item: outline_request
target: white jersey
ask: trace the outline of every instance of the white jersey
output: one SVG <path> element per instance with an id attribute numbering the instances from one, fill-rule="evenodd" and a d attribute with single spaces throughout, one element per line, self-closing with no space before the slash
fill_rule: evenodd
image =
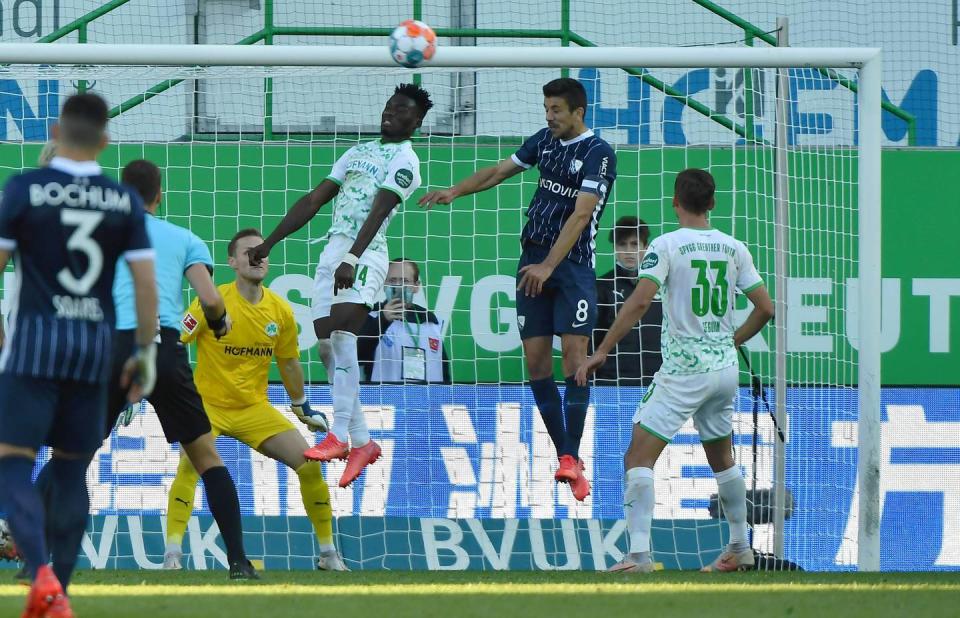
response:
<path id="1" fill-rule="evenodd" d="M 327 178 L 340 185 L 340 190 L 334 202 L 333 220 L 327 236 L 343 235 L 355 240 L 372 207 L 375 198 L 380 188 L 392 191 L 400 197 L 401 203 L 410 197 L 421 184 L 419 159 L 413 150 L 410 141 L 395 143 L 382 143 L 379 139 L 354 146 L 338 159 Z M 386 230 L 396 210 L 389 215 L 367 249 L 385 253 L 387 249 Z"/>
<path id="2" fill-rule="evenodd" d="M 662 374 L 695 374 L 718 370 L 737 364 L 737 354 L 733 344 L 734 325 L 734 300 L 736 289 L 746 292 L 764 284 L 745 245 L 731 236 L 713 229 L 682 228 L 656 238 L 647 250 L 640 267 L 639 277 L 651 279 L 660 286 L 663 299 Z"/>

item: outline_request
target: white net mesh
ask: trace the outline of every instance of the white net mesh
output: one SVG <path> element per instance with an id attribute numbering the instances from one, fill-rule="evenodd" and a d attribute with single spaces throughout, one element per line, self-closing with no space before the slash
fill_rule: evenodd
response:
<path id="1" fill-rule="evenodd" d="M 364 386 L 361 395 L 368 422 L 385 455 L 350 490 L 331 489 L 339 543 L 352 568 L 606 568 L 625 547 L 622 519 L 622 460 L 643 386 L 594 387 L 581 451 L 594 492 L 582 505 L 552 480 L 557 458 L 527 388 L 514 307 L 515 275 L 525 208 L 538 179 L 534 169 L 494 189 L 427 213 L 407 203 L 388 229 L 390 253 L 419 263 L 422 289 L 414 299 L 442 319 L 452 385 Z M 112 175 L 133 158 L 149 158 L 163 169 L 165 197 L 160 215 L 201 235 L 223 266 L 229 239 L 241 227 L 271 231 L 294 200 L 318 184 L 347 147 L 375 137 L 382 105 L 408 71 L 378 69 L 89 67 L 80 69 L 9 67 L 0 78 L 16 82 L 25 114 L 0 147 L 0 166 L 6 174 L 31 166 L 62 99 L 83 80 L 115 105 L 129 102 L 109 126 L 113 141 L 101 161 Z M 853 94 L 814 69 L 792 69 L 787 102 L 789 201 L 788 291 L 793 309 L 778 327 L 787 330 L 789 436 L 786 478 L 793 509 L 786 525 L 787 557 L 807 568 L 828 569 L 848 566 L 855 557 L 848 521 L 855 480 L 856 372 L 852 292 L 857 271 L 855 107 Z M 588 124 L 615 147 L 619 174 L 597 238 L 599 276 L 614 267 L 609 230 L 621 216 L 640 216 L 655 237 L 677 227 L 670 203 L 674 174 L 687 167 L 706 167 L 718 180 L 715 226 L 746 242 L 773 295 L 779 292 L 774 270 L 776 71 L 722 69 L 650 70 L 648 75 L 679 90 L 668 98 L 648 82 L 619 70 L 570 70 L 589 91 Z M 540 87 L 560 70 L 509 69 L 461 72 L 425 71 L 418 76 L 436 103 L 414 143 L 426 189 L 441 188 L 513 154 L 523 139 L 543 126 Z M 95 566 L 158 566 L 163 544 L 161 517 L 177 458 L 151 411 L 116 433 L 98 454 L 90 473 L 95 528 L 85 552 Z M 708 509 L 716 487 L 691 424 L 683 429 L 658 462 L 653 552 L 668 567 L 698 567 L 718 553 L 726 530 Z M 295 473 L 223 437 L 218 444 L 240 490 L 249 553 L 263 557 L 268 568 L 309 568 L 318 547 L 300 501 Z M 309 309 L 313 273 L 331 217 L 327 207 L 304 229 L 275 248 L 267 284 L 292 302 L 301 330 L 302 356 L 314 405 L 331 413 L 326 375 L 316 354 Z M 772 486 L 775 433 L 764 407 L 754 421 L 749 388 L 744 387 L 737 402 L 735 449 L 751 488 L 767 490 Z M 216 555 L 201 491 L 186 540 L 191 566 L 204 569 Z M 755 370 L 773 402 L 774 344 L 772 327 L 748 344 Z M 766 511 L 755 529 L 755 548 L 770 551 L 775 535 Z M 271 386 L 270 399 L 280 408 L 288 401 L 280 386 Z M 344 464 L 324 466 L 333 486 Z M 229 268 L 217 266 L 217 282 L 231 279 Z M 813 99 L 829 116 L 804 111 Z M 710 110 L 711 118 L 691 108 L 693 102 Z"/>

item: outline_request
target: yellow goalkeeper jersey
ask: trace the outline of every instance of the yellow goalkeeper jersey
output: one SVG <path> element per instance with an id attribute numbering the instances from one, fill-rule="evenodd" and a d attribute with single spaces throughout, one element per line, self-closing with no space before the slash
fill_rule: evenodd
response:
<path id="1" fill-rule="evenodd" d="M 234 282 L 218 286 L 232 323 L 232 331 L 218 341 L 207 325 L 198 299 L 194 299 L 182 321 L 181 341 L 185 343 L 196 341 L 198 350 L 194 381 L 204 402 L 222 408 L 244 408 L 267 400 L 268 373 L 272 358 L 299 358 L 298 331 L 292 308 L 287 301 L 265 287 L 263 296 L 259 303 L 253 305 L 241 296 Z"/>

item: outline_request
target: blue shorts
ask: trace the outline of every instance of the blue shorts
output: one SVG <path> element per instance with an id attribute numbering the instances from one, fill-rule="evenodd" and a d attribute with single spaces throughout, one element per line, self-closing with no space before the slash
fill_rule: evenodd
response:
<path id="1" fill-rule="evenodd" d="M 520 339 L 567 334 L 572 334 L 590 337 L 597 318 L 596 273 L 591 266 L 564 259 L 545 283 L 541 294 L 535 297 L 528 297 L 521 290 L 517 290 L 516 304 Z M 547 257 L 551 248 L 526 242 L 519 262 L 516 280 L 518 285 L 521 277 L 519 270 L 526 265 L 542 263 Z"/>
<path id="2" fill-rule="evenodd" d="M 66 380 L 62 381 L 3 373 L 0 377 L 0 442 L 36 450 L 45 445 L 70 453 L 92 454 L 102 445 L 105 408 L 106 385 Z"/>

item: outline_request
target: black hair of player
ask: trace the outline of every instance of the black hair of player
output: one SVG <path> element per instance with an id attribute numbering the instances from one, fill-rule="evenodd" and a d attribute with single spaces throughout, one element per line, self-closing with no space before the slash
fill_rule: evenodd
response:
<path id="1" fill-rule="evenodd" d="M 263 236 L 259 229 L 255 228 L 245 228 L 240 230 L 233 236 L 228 245 L 227 251 L 228 253 L 228 257 L 236 257 L 236 245 L 240 239 L 248 237 L 255 237 L 263 239 Z"/>
<path id="2" fill-rule="evenodd" d="M 420 282 L 420 269 L 417 263 L 412 260 L 408 258 L 402 257 L 398 257 L 390 260 L 390 263 L 399 263 L 401 264 L 406 263 L 410 265 L 414 272 L 414 278 L 415 282 Z"/>
<path id="3" fill-rule="evenodd" d="M 544 97 L 557 97 L 565 100 L 571 113 L 579 108 L 583 109 L 584 114 L 586 114 L 587 106 L 587 95 L 584 87 L 578 80 L 571 78 L 557 78 L 545 84 L 542 89 Z"/>
<path id="4" fill-rule="evenodd" d="M 65 102 L 61 111 L 59 123 L 60 139 L 68 146 L 84 148 L 94 148 L 100 145 L 108 120 L 109 109 L 105 100 L 97 94 L 91 93 L 71 95 Z"/>
<path id="5" fill-rule="evenodd" d="M 611 243 L 616 244 L 622 242 L 627 242 L 635 236 L 644 247 L 649 244 L 650 231 L 645 221 L 636 217 L 630 216 L 624 216 L 617 220 L 613 229 L 611 229 L 609 237 Z"/>
<path id="6" fill-rule="evenodd" d="M 690 168 L 680 172 L 675 180 L 674 193 L 676 200 L 683 209 L 693 214 L 702 215 L 712 209 L 714 204 L 715 181 L 712 175 L 703 169 Z"/>
<path id="7" fill-rule="evenodd" d="M 395 89 L 394 95 L 401 95 L 413 100 L 416 104 L 420 112 L 420 117 L 421 121 L 425 117 L 427 113 L 434 105 L 430 97 L 429 93 L 418 85 L 411 83 L 399 84 Z"/>
<path id="8" fill-rule="evenodd" d="M 130 161 L 123 169 L 121 175 L 121 182 L 135 188 L 146 206 L 152 204 L 160 194 L 162 179 L 161 170 L 153 163 L 144 159 Z"/>

